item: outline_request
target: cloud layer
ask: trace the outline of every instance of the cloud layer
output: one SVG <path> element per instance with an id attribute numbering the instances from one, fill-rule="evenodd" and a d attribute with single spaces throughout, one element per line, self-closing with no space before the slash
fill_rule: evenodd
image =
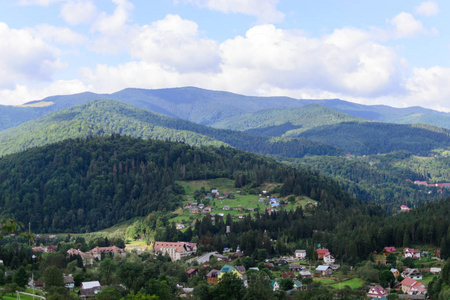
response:
<path id="1" fill-rule="evenodd" d="M 128 0 L 113 0 L 114 7 L 109 13 L 103 12 L 90 0 L 23 0 L 17 3 L 24 5 L 59 5 L 59 17 L 67 26 L 40 24 L 30 28 L 14 29 L 0 22 L 0 38 L 7 43 L 0 44 L 0 57 L 12 57 L 7 60 L 0 60 L 0 103 L 16 104 L 57 93 L 73 93 L 88 90 L 96 92 L 113 92 L 127 87 L 160 88 L 191 85 L 252 95 L 284 95 L 300 98 L 339 98 L 368 104 L 383 103 L 397 106 L 418 105 L 450 111 L 450 107 L 443 104 L 450 95 L 450 69 L 443 67 L 420 68 L 411 66 L 400 54 L 394 42 L 429 35 L 436 30 L 427 28 L 417 15 L 432 16 L 439 13 L 439 8 L 434 1 L 425 2 L 415 8 L 416 15 L 403 11 L 386 20 L 386 26 L 363 29 L 348 26 L 335 29 L 319 36 L 312 36 L 300 29 L 284 29 L 274 24 L 283 20 L 286 16 L 277 9 L 278 0 L 259 1 L 189 0 L 179 0 L 185 3 L 225 13 L 239 13 L 256 17 L 260 25 L 252 25 L 245 33 L 220 42 L 206 36 L 196 22 L 175 14 L 168 14 L 162 19 L 142 24 L 134 23 L 132 17 L 136 7 Z M 83 64 L 76 66 L 66 53 L 82 51 L 113 59 L 114 63 Z M 78 71 L 70 78 L 60 78 L 58 74 L 67 68 L 73 68 Z M 88 28 L 84 32 L 78 28 Z"/>

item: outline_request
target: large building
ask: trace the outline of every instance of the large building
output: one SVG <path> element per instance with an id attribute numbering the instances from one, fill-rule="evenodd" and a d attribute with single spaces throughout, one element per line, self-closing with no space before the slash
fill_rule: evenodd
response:
<path id="1" fill-rule="evenodd" d="M 93 249 L 88 251 L 87 253 L 92 255 L 93 257 L 99 259 L 97 260 L 101 260 L 102 258 L 102 254 L 118 255 L 125 256 L 126 256 L 126 251 L 123 249 L 119 248 L 115 246 L 111 246 L 109 247 L 96 247 Z"/>
<path id="2" fill-rule="evenodd" d="M 156 254 L 160 253 L 163 255 L 167 253 L 170 257 L 172 261 L 176 261 L 189 256 L 196 253 L 197 249 L 197 243 L 177 242 L 155 242 L 154 246 L 154 250 Z"/>

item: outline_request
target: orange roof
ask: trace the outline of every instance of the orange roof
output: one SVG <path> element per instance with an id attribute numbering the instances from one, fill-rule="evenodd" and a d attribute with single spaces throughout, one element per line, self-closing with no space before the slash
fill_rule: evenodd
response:
<path id="1" fill-rule="evenodd" d="M 317 249 L 317 253 L 320 254 L 324 254 L 329 253 L 329 250 L 327 249 Z"/>
<path id="2" fill-rule="evenodd" d="M 409 278 L 405 278 L 401 283 L 403 285 L 409 286 L 412 287 L 417 281 L 413 279 Z"/>

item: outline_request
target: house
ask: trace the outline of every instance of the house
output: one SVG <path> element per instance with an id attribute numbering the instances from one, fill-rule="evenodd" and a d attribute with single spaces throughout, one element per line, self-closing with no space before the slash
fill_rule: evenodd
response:
<path id="1" fill-rule="evenodd" d="M 410 278 L 416 280 L 422 280 L 422 275 L 418 269 L 416 269 L 406 268 L 401 274 L 403 278 Z"/>
<path id="2" fill-rule="evenodd" d="M 191 278 L 198 273 L 198 270 L 197 270 L 193 268 L 190 269 L 186 272 L 189 278 Z"/>
<path id="3" fill-rule="evenodd" d="M 276 198 L 271 198 L 270 200 L 270 204 L 272 207 L 276 207 L 280 205 L 279 200 Z"/>
<path id="4" fill-rule="evenodd" d="M 302 278 L 305 278 L 312 277 L 312 275 L 310 271 L 305 269 L 305 270 L 300 271 L 299 274 Z"/>
<path id="5" fill-rule="evenodd" d="M 94 258 L 92 254 L 88 253 L 85 253 L 80 250 L 72 248 L 70 248 L 67 252 L 67 256 L 69 257 L 75 255 L 79 255 L 82 259 L 83 264 L 84 266 L 88 265 L 92 265 L 93 263 Z"/>
<path id="6" fill-rule="evenodd" d="M 204 209 L 204 204 L 199 204 L 198 207 L 200 210 L 203 209 Z"/>
<path id="7" fill-rule="evenodd" d="M 315 273 L 315 275 L 317 271 L 320 272 L 320 276 L 327 276 L 332 274 L 332 269 L 327 265 L 321 265 L 316 268 Z"/>
<path id="8" fill-rule="evenodd" d="M 230 206 L 225 206 L 224 205 L 223 210 L 229 211 L 230 210 Z"/>
<path id="9" fill-rule="evenodd" d="M 398 269 L 391 268 L 390 270 L 396 279 L 400 274 L 400 273 Z"/>
<path id="10" fill-rule="evenodd" d="M 163 255 L 167 253 L 170 257 L 172 261 L 176 261 L 196 253 L 197 251 L 197 243 L 177 242 L 155 242 L 154 246 L 154 250 L 156 254 L 160 253 Z"/>
<path id="11" fill-rule="evenodd" d="M 411 210 L 408 206 L 404 205 L 401 205 L 400 210 L 403 212 L 410 211 Z"/>
<path id="12" fill-rule="evenodd" d="M 441 273 L 442 269 L 440 268 L 433 267 L 435 268 L 430 268 L 430 272 L 435 275 L 439 275 Z"/>
<path id="13" fill-rule="evenodd" d="M 294 289 L 301 290 L 303 289 L 303 284 L 298 280 L 294 280 L 294 286 L 293 284 Z"/>
<path id="14" fill-rule="evenodd" d="M 220 271 L 216 269 L 212 269 L 206 276 L 207 282 L 213 284 L 217 284 L 218 282 L 218 274 Z"/>
<path id="15" fill-rule="evenodd" d="M 271 280 L 270 283 L 271 288 L 272 286 L 273 291 L 275 291 L 279 290 L 279 285 L 277 281 L 275 280 Z"/>
<path id="16" fill-rule="evenodd" d="M 108 247 L 95 247 L 95 248 L 88 251 L 86 252 L 89 254 L 90 254 L 95 258 L 99 260 L 103 259 L 102 258 L 102 255 L 111 254 L 112 256 L 119 255 L 123 257 L 127 256 L 126 255 L 126 251 L 123 249 L 119 248 L 115 246 L 112 246 Z"/>
<path id="17" fill-rule="evenodd" d="M 405 248 L 404 247 L 403 253 L 405 258 L 411 257 L 414 258 L 420 259 L 421 255 L 421 253 L 419 249 Z"/>
<path id="18" fill-rule="evenodd" d="M 177 230 L 180 230 L 185 228 L 185 225 L 183 224 L 177 224 L 176 227 Z"/>
<path id="19" fill-rule="evenodd" d="M 43 253 L 47 251 L 42 247 L 38 246 L 40 247 L 33 247 L 32 250 L 33 252 L 38 253 Z"/>
<path id="20" fill-rule="evenodd" d="M 195 213 L 193 214 L 199 213 L 199 209 L 197 208 L 192 208 L 188 211 L 191 213 Z"/>
<path id="21" fill-rule="evenodd" d="M 293 272 L 297 272 L 301 271 L 302 268 L 300 264 L 298 263 L 292 263 L 288 266 L 290 267 L 290 271 Z"/>
<path id="22" fill-rule="evenodd" d="M 388 292 L 381 286 L 371 286 L 367 294 L 367 297 L 374 299 L 386 299 Z"/>
<path id="23" fill-rule="evenodd" d="M 292 272 L 286 272 L 281 274 L 282 278 L 295 278 L 295 274 Z"/>
<path id="24" fill-rule="evenodd" d="M 384 247 L 383 250 L 383 256 L 388 256 L 389 253 L 395 253 L 396 251 L 395 247 Z"/>
<path id="25" fill-rule="evenodd" d="M 407 294 L 411 295 L 415 294 L 422 295 L 426 294 L 426 289 L 425 284 L 410 278 L 406 278 L 401 282 L 402 286 L 402 291 Z"/>
<path id="26" fill-rule="evenodd" d="M 50 245 L 48 246 L 47 247 L 46 253 L 47 252 L 53 252 L 57 251 L 57 246 L 55 245 Z"/>
<path id="27" fill-rule="evenodd" d="M 218 281 L 220 281 L 220 280 L 224 274 L 233 274 L 238 277 L 238 278 L 243 279 L 243 275 L 240 273 L 238 271 L 235 267 L 230 266 L 226 264 L 222 267 L 222 268 L 218 273 Z"/>
<path id="28" fill-rule="evenodd" d="M 82 282 L 80 288 L 81 289 L 88 289 L 92 288 L 99 287 L 101 286 L 99 282 L 100 281 L 90 281 L 86 282 Z"/>
<path id="29" fill-rule="evenodd" d="M 75 286 L 75 282 L 73 276 L 70 274 L 66 276 L 64 276 L 64 279 L 63 277 L 65 287 L 71 291 L 73 291 L 73 290 Z"/>
<path id="30" fill-rule="evenodd" d="M 84 299 L 89 298 L 95 297 L 104 287 L 101 286 L 99 282 L 100 281 L 91 281 L 87 282 L 82 282 L 80 289 L 78 292 L 79 297 Z"/>
<path id="31" fill-rule="evenodd" d="M 325 254 L 323 258 L 324 262 L 324 263 L 329 264 L 333 264 L 335 261 L 335 257 L 329 253 Z"/>
<path id="32" fill-rule="evenodd" d="M 306 258 L 306 250 L 296 250 L 295 253 L 295 257 L 296 259 L 305 260 Z"/>
<path id="33" fill-rule="evenodd" d="M 327 249 L 317 249 L 316 251 L 318 260 L 319 259 L 323 259 L 325 255 L 329 253 L 329 250 Z"/>
<path id="34" fill-rule="evenodd" d="M 235 267 L 237 271 L 243 275 L 245 275 L 246 270 L 245 266 L 241 265 Z"/>
<path id="35" fill-rule="evenodd" d="M 43 282 L 41 281 L 30 279 L 30 282 L 29 280 L 28 285 L 30 288 L 41 289 L 43 288 Z"/>

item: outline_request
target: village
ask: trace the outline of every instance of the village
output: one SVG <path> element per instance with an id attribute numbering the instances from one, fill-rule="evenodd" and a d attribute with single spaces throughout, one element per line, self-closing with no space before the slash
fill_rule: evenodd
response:
<path id="1" fill-rule="evenodd" d="M 356 267 L 344 263 L 323 245 L 314 245 L 315 250 L 297 249 L 290 256 L 270 257 L 260 260 L 247 255 L 238 248 L 224 247 L 222 251 L 218 251 L 199 253 L 197 243 L 182 241 L 175 242 L 161 241 L 154 241 L 150 246 L 150 254 L 155 257 L 162 256 L 168 257 L 171 261 L 182 265 L 189 280 L 204 280 L 211 285 L 217 285 L 225 274 L 232 274 L 241 280 L 244 286 L 248 287 L 252 274 L 263 272 L 270 280 L 270 289 L 275 292 L 283 292 L 287 296 L 311 289 L 313 284 L 319 283 L 337 290 L 348 288 L 365 290 L 367 299 L 388 299 L 387 295 L 394 294 L 401 299 L 426 299 L 428 284 L 441 273 L 444 262 L 440 258 L 440 249 L 415 249 L 407 247 L 400 249 L 386 245 L 380 253 L 373 252 L 371 261 L 365 262 L 380 274 L 387 271 L 391 274 L 387 282 L 372 282 L 356 271 Z M 246 195 L 237 190 L 221 192 L 216 188 L 210 188 L 195 202 L 188 195 L 181 212 L 170 221 L 178 221 L 175 228 L 181 232 L 193 224 L 197 217 L 207 217 L 214 221 L 230 213 L 235 222 L 247 215 L 254 217 L 254 213 L 260 211 L 270 214 L 287 206 L 298 205 L 304 207 L 306 213 L 317 206 L 317 202 L 303 198 L 299 201 L 290 201 L 272 196 L 265 190 L 256 195 Z M 124 259 L 131 253 L 137 253 L 136 249 L 128 246 L 124 249 L 115 246 L 103 247 L 98 246 L 84 252 L 75 248 L 68 249 L 65 254 L 69 260 L 80 256 L 84 268 L 95 268 L 106 257 L 117 260 Z M 64 274 L 64 281 L 67 289 L 72 291 L 76 290 L 79 297 L 86 298 L 93 297 L 106 287 L 100 280 L 84 281 L 76 288 L 72 274 Z M 189 282 L 178 282 L 179 295 L 189 296 L 194 294 L 194 286 Z M 59 251 L 56 245 L 33 247 L 33 253 L 38 254 Z M 30 281 L 30 286 L 37 289 L 42 288 L 42 281 Z M 410 211 L 409 207 L 403 206 L 400 211 Z M 143 250 L 140 255 L 149 250 Z"/>

